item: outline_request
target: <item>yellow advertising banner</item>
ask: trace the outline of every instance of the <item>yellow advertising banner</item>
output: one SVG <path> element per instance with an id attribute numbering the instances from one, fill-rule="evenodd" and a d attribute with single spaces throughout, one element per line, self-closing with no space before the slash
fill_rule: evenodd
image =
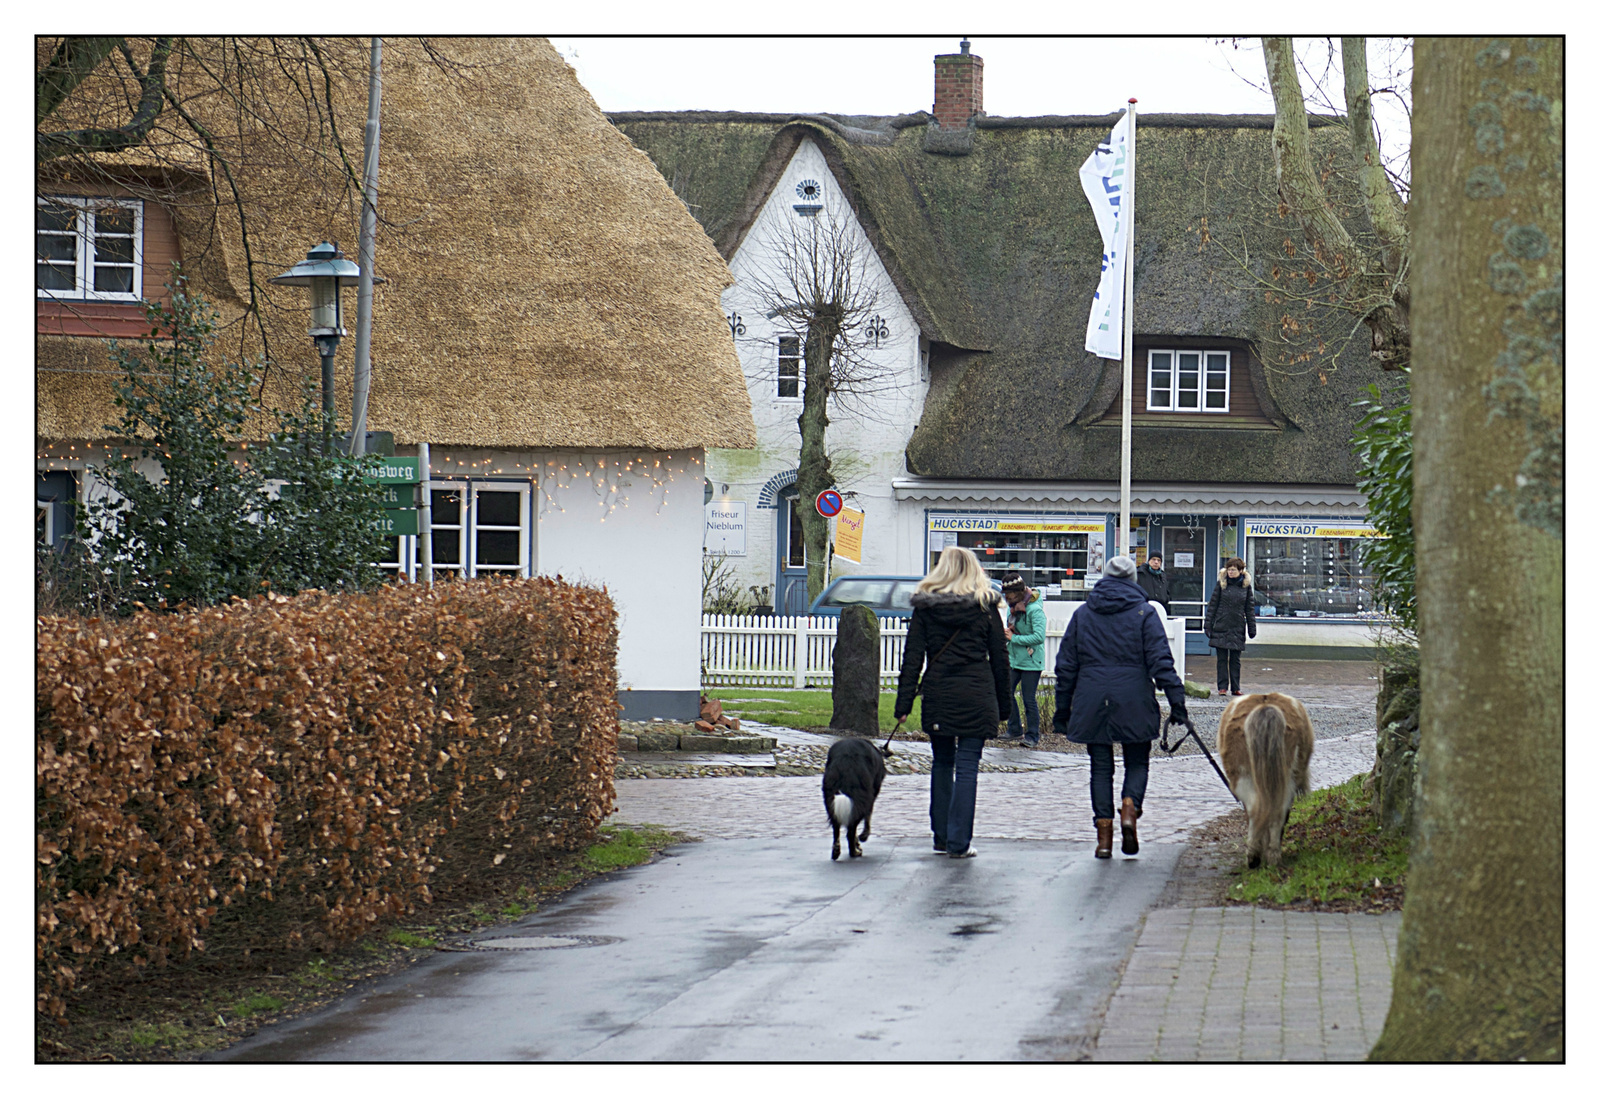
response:
<path id="1" fill-rule="evenodd" d="M 865 516 L 863 512 L 843 506 L 836 520 L 834 555 L 858 564 L 861 560 Z"/>

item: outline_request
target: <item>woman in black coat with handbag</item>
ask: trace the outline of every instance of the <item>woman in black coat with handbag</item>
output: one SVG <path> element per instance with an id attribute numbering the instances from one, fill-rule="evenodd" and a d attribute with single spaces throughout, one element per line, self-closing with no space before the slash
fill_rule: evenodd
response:
<path id="1" fill-rule="evenodd" d="M 1104 575 L 1070 619 L 1057 655 L 1055 729 L 1072 741 L 1088 746 L 1091 796 L 1097 835 L 1096 858 L 1110 859 L 1114 819 L 1112 798 L 1113 744 L 1121 744 L 1124 768 L 1120 813 L 1123 853 L 1138 853 L 1136 827 L 1147 785 L 1150 744 L 1159 734 L 1161 718 L 1152 683 L 1166 695 L 1174 722 L 1188 723 L 1183 683 L 1178 678 L 1161 617 L 1134 580 L 1135 565 L 1131 558 L 1120 554 L 1106 563 Z"/>
<path id="2" fill-rule="evenodd" d="M 894 712 L 898 722 L 908 716 L 918 693 L 922 695 L 922 725 L 933 749 L 930 808 L 934 850 L 958 859 L 975 855 L 970 843 L 974 826 L 977 777 L 984 741 L 997 733 L 1001 715 L 1009 710 L 1009 661 L 998 597 L 973 553 L 962 546 L 943 549 L 938 562 L 911 597 L 912 610 Z"/>
<path id="3" fill-rule="evenodd" d="M 1256 634 L 1256 616 L 1251 579 L 1242 559 L 1235 557 L 1228 559 L 1208 602 L 1204 620 L 1204 631 L 1217 655 L 1217 690 L 1219 694 L 1241 695 L 1240 684 L 1241 656 L 1248 638 L 1253 639 Z"/>

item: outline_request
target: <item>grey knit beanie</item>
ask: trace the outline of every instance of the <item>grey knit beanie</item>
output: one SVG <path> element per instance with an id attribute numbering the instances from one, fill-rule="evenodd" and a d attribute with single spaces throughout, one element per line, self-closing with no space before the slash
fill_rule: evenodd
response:
<path id="1" fill-rule="evenodd" d="M 1105 575 L 1112 577 L 1127 578 L 1134 576 L 1136 569 L 1133 559 L 1126 555 L 1118 555 L 1110 559 L 1105 566 Z"/>

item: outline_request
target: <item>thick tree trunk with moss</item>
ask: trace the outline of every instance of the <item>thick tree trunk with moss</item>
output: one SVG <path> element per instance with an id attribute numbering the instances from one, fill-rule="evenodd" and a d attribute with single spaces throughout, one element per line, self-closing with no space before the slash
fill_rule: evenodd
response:
<path id="1" fill-rule="evenodd" d="M 798 468 L 795 482 L 800 504 L 801 524 L 806 549 L 808 604 L 816 599 L 823 589 L 831 522 L 816 510 L 815 501 L 818 494 L 834 486 L 834 479 L 825 444 L 825 434 L 828 423 L 827 402 L 831 386 L 830 369 L 839 324 L 829 308 L 821 307 L 814 311 L 804 344 L 805 378 L 801 413 L 797 420 L 801 439 Z"/>
<path id="2" fill-rule="evenodd" d="M 1373 1060 L 1550 1060 L 1563 1058 L 1562 552 L 1558 514 L 1539 504 L 1560 491 L 1563 46 L 1559 40 L 1419 39 L 1416 48 L 1413 145 L 1415 510 L 1422 708 L 1417 819 L 1390 1011 Z"/>

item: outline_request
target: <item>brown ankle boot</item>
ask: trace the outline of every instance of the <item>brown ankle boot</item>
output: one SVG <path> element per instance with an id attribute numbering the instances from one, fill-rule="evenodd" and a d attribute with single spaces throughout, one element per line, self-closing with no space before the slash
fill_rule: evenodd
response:
<path id="1" fill-rule="evenodd" d="M 1097 831 L 1097 843 L 1094 857 L 1101 859 L 1110 859 L 1112 852 L 1112 838 L 1113 820 L 1097 818 L 1095 822 Z"/>
<path id="2" fill-rule="evenodd" d="M 1136 831 L 1136 819 L 1140 815 L 1131 798 L 1123 798 L 1120 811 L 1120 819 L 1122 838 L 1122 852 L 1127 855 L 1137 854 L 1139 849 Z"/>

